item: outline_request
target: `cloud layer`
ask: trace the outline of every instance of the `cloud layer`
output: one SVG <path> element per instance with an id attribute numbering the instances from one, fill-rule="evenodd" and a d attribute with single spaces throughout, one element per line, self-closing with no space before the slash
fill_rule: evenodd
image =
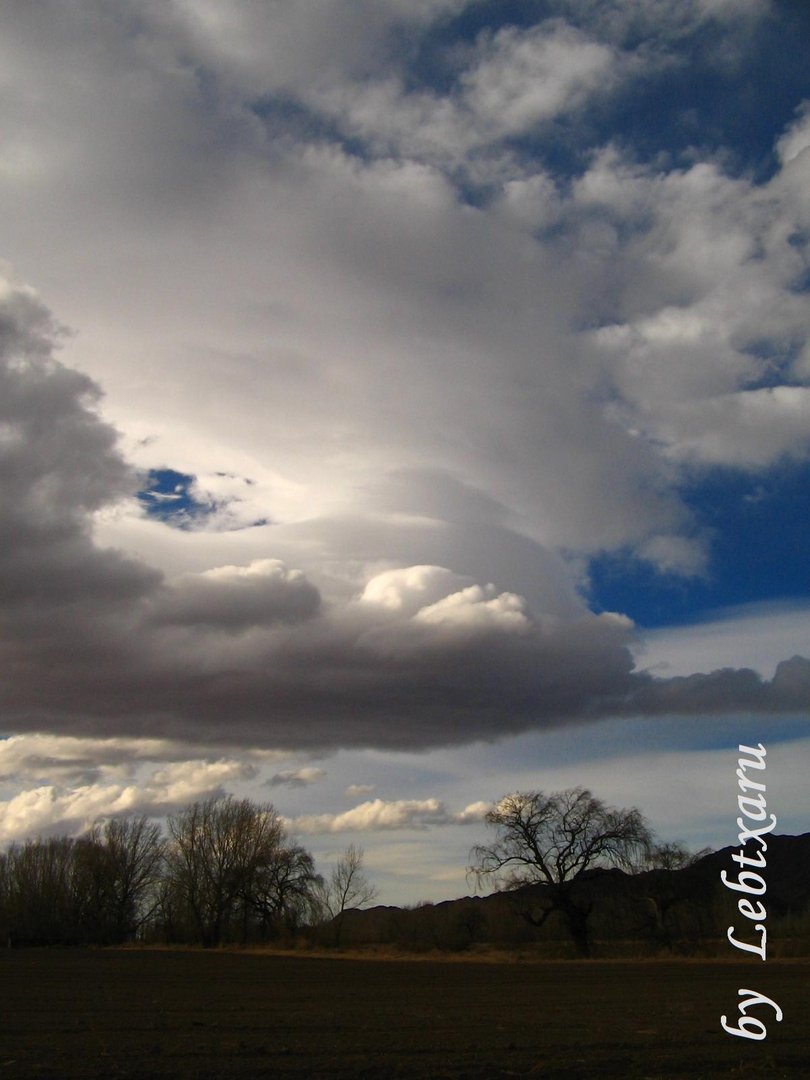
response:
<path id="1" fill-rule="evenodd" d="M 437 798 L 385 801 L 379 798 L 359 804 L 346 812 L 317 815 L 305 815 L 286 820 L 287 827 L 300 834 L 320 834 L 371 831 L 385 831 L 423 829 L 433 826 L 468 824 L 480 824 L 491 804 L 483 802 L 471 804 L 458 813 L 453 813 Z"/>
<path id="2" fill-rule="evenodd" d="M 724 70 L 740 69 L 754 31 L 773 17 L 769 4 L 556 2 L 532 25 L 495 25 L 442 44 L 464 0 L 364 3 L 258 5 L 49 0 L 5 5 L 1 52 L 12 86 L 0 116 L 7 139 L 0 164 L 0 216 L 12 262 L 48 302 L 6 269 L 0 294 L 0 655 L 5 729 L 301 749 L 369 746 L 402 749 L 455 744 L 610 715 L 802 711 L 810 705 L 807 661 L 786 659 L 771 682 L 743 669 L 658 680 L 634 668 L 630 620 L 588 610 L 585 566 L 596 552 L 628 550 L 666 575 L 706 575 L 711 542 L 681 492 L 689 470 L 766 468 L 787 459 L 805 462 L 810 448 L 810 319 L 806 291 L 810 226 L 810 116 L 805 102 L 776 136 L 768 176 L 733 168 L 720 147 L 636 155 L 610 117 L 684 63 L 683 43 L 722 36 Z M 169 468 L 193 478 L 193 496 L 212 509 L 184 529 L 150 518 L 135 496 L 148 470 Z"/>
<path id="3" fill-rule="evenodd" d="M 92 410 L 97 388 L 56 361 L 49 350 L 45 311 L 28 290 L 8 284 L 3 302 L 4 483 L 8 506 L 0 576 L 5 583 L 2 646 L 4 662 L 15 675 L 0 690 L 7 728 L 173 738 L 294 748 L 335 748 L 339 746 L 420 747 L 504 736 L 532 727 L 613 714 L 804 710 L 810 702 L 810 662 L 798 658 L 780 665 L 770 683 L 750 671 L 725 671 L 661 681 L 633 671 L 630 620 L 611 614 L 595 615 L 572 602 L 556 610 L 532 610 L 524 597 L 432 564 L 378 571 L 355 596 L 329 598 L 300 571 L 269 557 L 167 578 L 158 571 L 93 543 L 91 513 L 130 491 L 136 480 L 116 449 L 114 431 Z"/>

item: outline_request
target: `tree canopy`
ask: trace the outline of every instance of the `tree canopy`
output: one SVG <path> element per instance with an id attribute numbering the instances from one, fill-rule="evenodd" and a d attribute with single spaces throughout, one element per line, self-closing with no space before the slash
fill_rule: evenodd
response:
<path id="1" fill-rule="evenodd" d="M 526 904 L 521 913 L 535 925 L 542 925 L 553 912 L 560 912 L 579 950 L 587 955 L 590 947 L 587 922 L 593 902 L 576 886 L 587 872 L 614 867 L 630 870 L 641 864 L 652 843 L 652 833 L 638 808 L 618 809 L 607 805 L 586 789 L 578 787 L 548 794 L 541 791 L 517 792 L 505 796 L 486 814 L 485 821 L 496 830 L 493 843 L 478 845 L 473 849 L 471 871 L 480 882 L 488 880 L 510 889 L 533 884 L 545 886 L 536 904 Z"/>

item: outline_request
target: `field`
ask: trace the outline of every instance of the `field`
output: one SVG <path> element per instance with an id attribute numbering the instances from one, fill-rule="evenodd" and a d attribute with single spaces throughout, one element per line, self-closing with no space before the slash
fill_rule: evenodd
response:
<path id="1" fill-rule="evenodd" d="M 415 959 L 372 959 L 230 952 L 122 950 L 3 950 L 0 954 L 0 1080 L 190 1078 L 414 1078 L 450 1080 L 524 1076 L 563 1080 L 688 1080 L 775 1080 L 810 1076 L 809 962 L 627 961 L 535 962 Z M 768 1023 L 768 1039 L 758 1043 L 724 1034 L 718 1021 L 721 1013 L 737 1018 L 737 989 L 742 987 L 759 989 L 782 1005 L 785 1020 L 777 1025 L 770 1009 L 757 1012 Z"/>

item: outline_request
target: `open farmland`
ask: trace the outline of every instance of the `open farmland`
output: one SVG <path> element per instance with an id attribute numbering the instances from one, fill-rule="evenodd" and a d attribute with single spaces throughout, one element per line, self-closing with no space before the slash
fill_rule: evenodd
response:
<path id="1" fill-rule="evenodd" d="M 175 1078 L 324 1077 L 403 1077 L 470 1078 L 532 1076 L 562 1079 L 605 1077 L 678 1080 L 810 1077 L 810 1011 L 807 1007 L 809 963 L 770 961 L 765 964 L 708 961 L 491 962 L 347 958 L 227 952 L 124 950 L 7 950 L 0 954 L 0 1076 L 3 1080 L 171 1077 Z M 736 1016 L 737 988 L 753 986 L 777 1000 L 785 1012 L 780 1026 L 767 1009 L 768 1039 L 759 1043 L 729 1036 L 719 1028 L 720 1013 Z"/>

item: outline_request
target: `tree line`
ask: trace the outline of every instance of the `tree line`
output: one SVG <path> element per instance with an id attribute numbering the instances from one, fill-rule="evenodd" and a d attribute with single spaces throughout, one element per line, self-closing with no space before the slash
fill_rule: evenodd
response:
<path id="1" fill-rule="evenodd" d="M 326 880 L 317 873 L 312 855 L 290 837 L 273 806 L 227 796 L 195 802 L 167 819 L 166 832 L 145 817 L 111 819 L 80 838 L 60 837 L 14 845 L 0 856 L 0 930 L 10 945 L 120 944 L 134 940 L 216 946 L 225 943 L 264 942 L 295 934 L 301 927 L 321 928 L 320 938 L 340 945 L 348 912 L 372 902 L 377 893 L 363 873 L 362 850 L 350 845 Z M 640 810 L 612 808 L 581 787 L 553 793 L 515 792 L 502 798 L 484 817 L 495 838 L 472 849 L 471 877 L 500 889 L 523 921 L 537 931 L 551 920 L 562 925 L 581 956 L 590 954 L 596 878 L 608 870 L 679 869 L 698 859 L 678 844 L 657 844 Z M 665 939 L 668 911 L 684 899 L 661 891 L 645 898 L 653 931 Z"/>
<path id="2" fill-rule="evenodd" d="M 166 832 L 146 817 L 112 819 L 76 839 L 65 836 L 14 844 L 0 855 L 0 931 L 8 945 L 117 945 L 135 940 L 215 946 L 228 942 L 269 941 L 295 932 L 302 925 L 330 924 L 334 940 L 339 941 L 345 909 L 370 902 L 377 893 L 362 871 L 362 850 L 349 846 L 327 879 L 317 873 L 312 855 L 288 836 L 282 820 L 272 806 L 230 796 L 195 802 L 168 818 Z"/>

